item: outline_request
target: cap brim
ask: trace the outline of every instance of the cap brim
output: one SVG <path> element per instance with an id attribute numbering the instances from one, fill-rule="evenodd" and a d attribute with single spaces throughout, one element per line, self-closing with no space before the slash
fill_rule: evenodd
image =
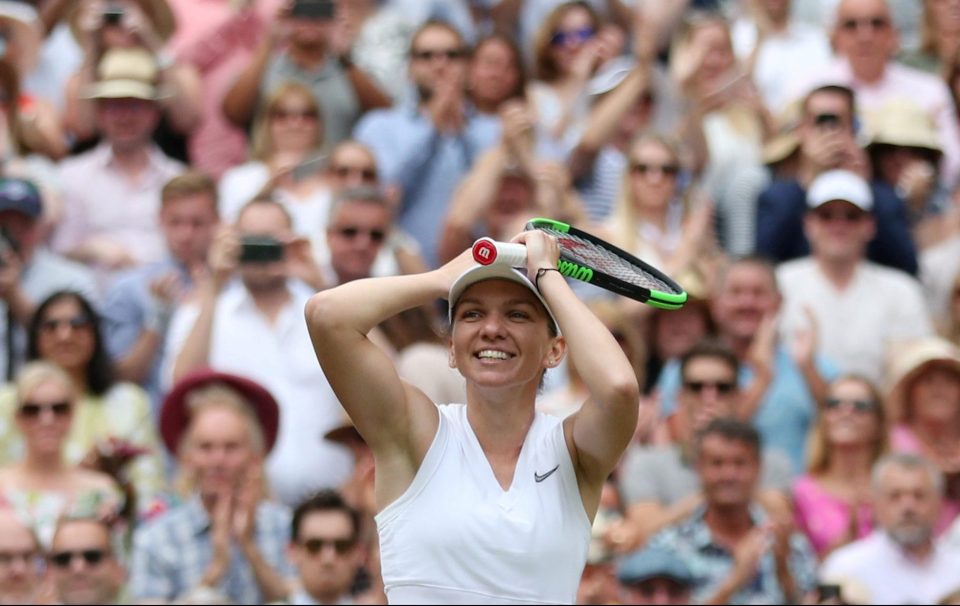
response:
<path id="1" fill-rule="evenodd" d="M 448 319 L 452 325 L 454 306 L 467 288 L 479 282 L 496 279 L 506 280 L 520 284 L 529 289 L 543 305 L 558 332 L 560 327 L 549 306 L 535 286 L 521 270 L 505 265 L 496 263 L 489 265 L 478 265 L 463 272 L 454 282 L 450 289 L 448 296 L 449 307 L 448 314 Z"/>
<path id="2" fill-rule="evenodd" d="M 113 81 L 104 81 L 91 85 L 83 99 L 115 99 L 128 98 L 155 101 L 168 97 L 164 92 L 149 84 L 132 80 L 117 80 Z"/>
<path id="3" fill-rule="evenodd" d="M 211 384 L 222 383 L 238 392 L 252 407 L 259 421 L 263 433 L 265 450 L 268 454 L 276 443 L 279 427 L 279 407 L 273 396 L 260 384 L 244 377 L 204 369 L 188 375 L 175 385 L 163 401 L 160 413 L 160 433 L 166 447 L 171 453 L 176 454 L 183 434 L 189 424 L 190 416 L 186 401 L 188 394 L 197 388 Z"/>

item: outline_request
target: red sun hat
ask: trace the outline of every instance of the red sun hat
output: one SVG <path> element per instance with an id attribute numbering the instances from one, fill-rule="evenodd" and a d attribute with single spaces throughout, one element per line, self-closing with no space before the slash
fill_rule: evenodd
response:
<path id="1" fill-rule="evenodd" d="M 171 453 L 176 454 L 181 438 L 190 421 L 190 412 L 187 406 L 187 396 L 195 389 L 213 384 L 223 384 L 237 392 L 253 410 L 263 431 L 265 454 L 271 451 L 276 442 L 279 426 L 279 406 L 268 390 L 255 381 L 239 376 L 207 369 L 202 369 L 189 374 L 177 383 L 164 399 L 160 413 L 160 433 L 166 447 Z"/>

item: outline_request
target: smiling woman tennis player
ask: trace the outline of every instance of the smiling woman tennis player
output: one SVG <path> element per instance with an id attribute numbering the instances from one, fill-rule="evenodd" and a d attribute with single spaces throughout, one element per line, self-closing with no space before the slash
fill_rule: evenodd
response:
<path id="1" fill-rule="evenodd" d="M 527 246 L 527 273 L 501 265 L 477 266 L 468 251 L 436 270 L 421 274 L 354 281 L 315 295 L 307 305 L 307 320 L 317 356 L 337 396 L 374 453 L 382 572 L 388 599 L 392 604 L 573 603 L 587 554 L 592 519 L 597 511 L 602 483 L 612 470 L 635 430 L 639 393 L 633 369 L 613 336 L 574 294 L 556 268 L 560 251 L 554 237 L 532 230 L 513 239 Z M 388 357 L 365 336 L 375 325 L 401 311 L 447 297 L 451 308 L 450 363 L 466 377 L 467 404 L 439 406 L 399 377 Z M 535 400 L 544 371 L 558 365 L 567 350 L 592 394 L 579 411 L 564 420 L 535 413 Z"/>

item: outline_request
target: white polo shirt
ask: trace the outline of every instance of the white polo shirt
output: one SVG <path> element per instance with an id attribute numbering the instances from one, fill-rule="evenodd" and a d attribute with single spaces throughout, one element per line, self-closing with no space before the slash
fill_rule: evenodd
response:
<path id="1" fill-rule="evenodd" d="M 267 461 L 266 470 L 272 491 L 286 504 L 293 506 L 308 494 L 321 488 L 335 488 L 347 479 L 352 469 L 352 457 L 347 449 L 323 439 L 324 433 L 341 423 L 344 412 L 317 362 L 304 317 L 304 306 L 314 291 L 299 281 L 287 281 L 292 297 L 272 326 L 266 321 L 240 280 L 233 280 L 217 299 L 209 352 L 209 364 L 214 369 L 244 376 L 259 382 L 271 392 L 280 405 L 280 428 L 277 442 Z M 195 303 L 182 306 L 173 317 L 168 334 L 163 376 L 169 389 L 175 359 L 181 350 L 199 314 L 199 306 Z"/>
<path id="2" fill-rule="evenodd" d="M 960 551 L 940 544 L 926 560 L 919 561 L 905 554 L 895 542 L 882 530 L 877 530 L 866 538 L 852 543 L 833 552 L 824 562 L 821 568 L 821 579 L 853 579 L 864 585 L 871 593 L 871 604 L 936 604 L 941 598 L 960 587 Z"/>

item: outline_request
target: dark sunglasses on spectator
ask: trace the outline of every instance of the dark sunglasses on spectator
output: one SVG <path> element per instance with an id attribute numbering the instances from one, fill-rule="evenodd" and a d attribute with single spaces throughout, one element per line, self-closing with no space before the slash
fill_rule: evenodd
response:
<path id="1" fill-rule="evenodd" d="M 879 16 L 858 19 L 850 18 L 840 21 L 840 27 L 846 31 L 854 31 L 862 27 L 868 27 L 874 30 L 879 30 L 887 28 L 890 24 L 890 22 L 887 18 Z"/>
<path id="2" fill-rule="evenodd" d="M 868 214 L 866 212 L 854 209 L 849 209 L 841 211 L 831 211 L 818 209 L 813 212 L 819 220 L 826 222 L 841 220 L 848 223 L 858 222 Z"/>
<path id="3" fill-rule="evenodd" d="M 676 165 L 670 164 L 662 165 L 637 162 L 630 165 L 630 171 L 634 174 L 641 175 L 645 175 L 655 171 L 668 176 L 674 176 L 678 174 L 680 168 Z"/>
<path id="4" fill-rule="evenodd" d="M 353 239 L 364 233 L 368 235 L 371 241 L 378 244 L 383 242 L 386 236 L 385 231 L 377 229 L 366 229 L 353 226 L 346 227 L 340 228 L 337 231 L 340 235 L 348 239 Z"/>
<path id="5" fill-rule="evenodd" d="M 63 401 L 49 404 L 41 404 L 26 402 L 21 405 L 18 410 L 18 414 L 25 418 L 37 418 L 41 415 L 43 411 L 48 410 L 52 412 L 54 416 L 61 417 L 65 416 L 70 413 L 71 407 L 70 402 Z"/>
<path id="6" fill-rule="evenodd" d="M 65 568 L 69 567 L 74 559 L 78 557 L 82 558 L 87 565 L 92 566 L 96 566 L 104 560 L 107 556 L 107 551 L 102 549 L 88 549 L 76 551 L 65 551 L 53 553 L 48 558 L 53 565 L 59 568 Z"/>
<path id="7" fill-rule="evenodd" d="M 857 412 L 871 412 L 875 410 L 877 406 L 875 402 L 871 400 L 859 399 L 852 399 L 828 398 L 826 401 L 826 408 L 829 410 L 836 410 L 843 406 L 847 406 Z"/>
<path id="8" fill-rule="evenodd" d="M 720 394 L 728 394 L 733 392 L 737 386 L 735 382 L 711 381 L 684 381 L 684 387 L 688 390 L 701 393 L 707 388 L 710 387 L 715 388 Z"/>
<path id="9" fill-rule="evenodd" d="M 563 46 L 574 43 L 582 43 L 593 37 L 596 33 L 594 28 L 590 27 L 583 28 L 567 31 L 558 31 L 554 33 L 550 40 L 550 46 Z"/>
<path id="10" fill-rule="evenodd" d="M 68 326 L 74 330 L 82 329 L 91 326 L 92 322 L 89 317 L 82 315 L 69 318 L 50 318 L 43 320 L 39 323 L 39 327 L 42 331 L 51 332 L 55 332 L 62 326 Z"/>
<path id="11" fill-rule="evenodd" d="M 340 555 L 344 555 L 350 552 L 356 544 L 356 540 L 351 538 L 337 539 L 310 538 L 299 542 L 302 546 L 310 555 L 315 556 L 322 552 L 325 546 L 329 545 L 333 547 L 336 553 Z"/>
<path id="12" fill-rule="evenodd" d="M 314 120 L 318 118 L 318 114 L 316 110 L 308 110 L 292 111 L 281 108 L 277 108 L 270 111 L 271 118 L 279 120 L 287 120 L 293 118 L 297 118 L 301 120 Z"/>
<path id="13" fill-rule="evenodd" d="M 332 170 L 337 177 L 344 178 L 354 175 L 359 175 L 364 182 L 371 183 L 377 181 L 377 172 L 371 168 L 352 167 L 343 165 L 332 166 Z"/>
<path id="14" fill-rule="evenodd" d="M 27 550 L 23 551 L 0 551 L 0 567 L 7 567 L 17 562 L 25 564 L 32 564 L 37 557 L 37 552 L 33 550 Z"/>
<path id="15" fill-rule="evenodd" d="M 412 51 L 411 55 L 413 59 L 421 61 L 432 61 L 439 58 L 444 57 L 448 60 L 453 61 L 462 58 L 467 54 L 463 49 L 446 49 L 444 50 L 422 50 Z"/>

